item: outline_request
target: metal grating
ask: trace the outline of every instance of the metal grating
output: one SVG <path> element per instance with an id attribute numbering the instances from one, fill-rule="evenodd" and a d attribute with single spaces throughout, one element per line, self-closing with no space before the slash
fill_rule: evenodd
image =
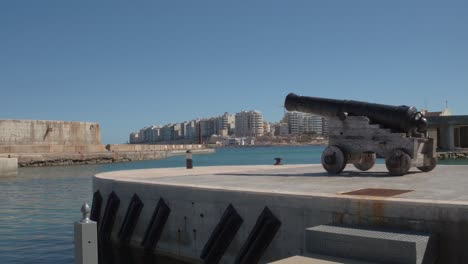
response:
<path id="1" fill-rule="evenodd" d="M 386 197 L 390 197 L 395 196 L 413 191 L 414 190 L 403 190 L 391 189 L 371 188 L 365 188 L 367 189 L 363 189 L 342 193 L 340 194 L 349 195 L 356 195 L 373 196 Z"/>

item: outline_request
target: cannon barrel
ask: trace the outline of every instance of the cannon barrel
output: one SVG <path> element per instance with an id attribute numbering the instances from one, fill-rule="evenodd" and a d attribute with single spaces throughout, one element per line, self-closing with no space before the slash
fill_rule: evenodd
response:
<path id="1" fill-rule="evenodd" d="M 296 111 L 314 114 L 326 117 L 338 117 L 343 120 L 347 115 L 352 116 L 366 116 L 374 123 L 380 124 L 385 127 L 405 133 L 414 132 L 424 133 L 427 128 L 427 121 L 423 116 L 415 107 L 405 106 L 396 106 L 363 102 L 351 100 L 341 100 L 303 96 L 299 96 L 291 92 L 285 99 L 285 108 L 289 111 Z"/>

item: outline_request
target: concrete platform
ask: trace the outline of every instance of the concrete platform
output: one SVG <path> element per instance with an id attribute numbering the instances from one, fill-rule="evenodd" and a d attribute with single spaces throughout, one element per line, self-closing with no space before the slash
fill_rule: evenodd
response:
<path id="1" fill-rule="evenodd" d="M 468 243 L 468 166 L 438 166 L 433 172 L 424 173 L 413 168 L 408 175 L 395 177 L 388 176 L 384 165 L 377 165 L 368 172 L 359 172 L 350 164 L 341 175 L 327 175 L 321 165 L 286 165 L 280 166 L 266 165 L 255 166 L 198 167 L 190 170 L 179 168 L 120 171 L 98 174 L 94 179 L 94 190 L 103 193 L 103 201 L 113 190 L 120 198 L 121 202 L 114 228 L 114 239 L 132 196 L 135 192 L 146 205 L 143 210 L 132 238 L 133 245 L 137 246 L 141 241 L 155 205 L 160 198 L 164 198 L 172 212 L 156 249 L 198 261 L 202 249 L 227 206 L 231 203 L 245 221 L 219 263 L 232 263 L 248 236 L 263 208 L 267 206 L 281 222 L 281 227 L 259 262 L 265 263 L 307 253 L 304 244 L 305 228 L 323 224 L 345 224 L 432 233 L 439 237 L 438 263 L 468 263 L 468 252 L 465 247 Z M 359 191 L 354 196 L 353 191 Z"/>
<path id="2" fill-rule="evenodd" d="M 5 176 L 15 176 L 17 175 L 18 165 L 18 160 L 15 158 L 1 158 L 0 156 L 0 177 Z"/>
<path id="3" fill-rule="evenodd" d="M 359 195 L 358 199 L 379 199 L 401 201 L 443 203 L 468 205 L 468 166 L 458 166 L 440 165 L 432 172 L 424 173 L 413 168 L 408 175 L 400 176 L 388 176 L 384 165 L 376 165 L 371 171 L 365 172 L 358 171 L 350 164 L 342 174 L 331 176 L 325 173 L 321 165 L 286 165 L 280 166 L 262 165 L 254 166 L 224 166 L 200 167 L 189 170 L 182 168 L 150 169 L 144 170 L 120 171 L 98 174 L 98 178 L 154 184 L 172 185 L 198 188 L 270 193 L 343 198 L 356 198 L 355 195 L 346 195 L 342 193 L 367 188 L 377 188 L 407 190 L 412 191 L 390 198 L 376 198 L 378 195 L 368 197 Z"/>

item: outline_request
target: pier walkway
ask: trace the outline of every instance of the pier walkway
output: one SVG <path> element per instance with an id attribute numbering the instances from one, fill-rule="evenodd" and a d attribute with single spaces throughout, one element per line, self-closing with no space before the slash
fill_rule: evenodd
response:
<path id="1" fill-rule="evenodd" d="M 377 165 L 368 172 L 358 171 L 349 164 L 341 175 L 327 175 L 321 165 L 300 165 L 214 166 L 210 167 L 151 169 L 107 172 L 95 176 L 93 189 L 102 197 L 103 203 L 119 199 L 120 205 L 117 210 L 111 237 L 113 241 L 119 242 L 119 232 L 129 220 L 128 212 L 136 211 L 131 208 L 138 200 L 144 205 L 134 228 L 130 244 L 139 247 L 148 235 L 149 226 L 155 227 L 154 219 L 161 219 L 156 208 L 166 208 L 167 222 L 160 223 L 161 233 L 155 243 L 154 250 L 188 260 L 196 263 L 211 257 L 220 259 L 220 263 L 246 263 L 255 259 L 264 264 L 295 256 L 308 256 L 311 247 L 306 245 L 306 229 L 322 225 L 346 225 L 381 230 L 393 230 L 397 233 L 408 234 L 415 232 L 438 240 L 426 255 L 438 263 L 468 263 L 468 252 L 465 247 L 468 243 L 468 172 L 466 166 L 439 165 L 432 172 L 421 172 L 414 168 L 405 176 L 389 176 L 384 165 Z M 100 216 L 112 215 L 103 212 L 106 205 L 102 203 Z"/>

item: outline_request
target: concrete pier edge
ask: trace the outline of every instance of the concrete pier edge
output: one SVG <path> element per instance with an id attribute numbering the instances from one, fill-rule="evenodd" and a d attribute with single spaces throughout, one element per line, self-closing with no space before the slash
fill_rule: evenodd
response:
<path id="1" fill-rule="evenodd" d="M 1 158 L 0 156 L 0 177 L 5 176 L 15 176 L 17 175 L 18 167 L 18 162 L 17 158 Z"/>
<path id="2" fill-rule="evenodd" d="M 304 246 L 304 234 L 306 228 L 326 224 L 345 224 L 423 232 L 437 235 L 441 246 L 436 253 L 439 258 L 438 263 L 462 263 L 468 261 L 468 254 L 462 246 L 468 244 L 468 196 L 464 196 L 464 187 L 468 182 L 463 166 L 439 166 L 435 171 L 428 173 L 415 172 L 401 177 L 385 177 L 383 165 L 376 166 L 373 172 L 353 172 L 351 167 L 346 168 L 344 175 L 325 175 L 320 165 L 293 165 L 277 166 L 261 165 L 251 166 L 201 167 L 190 170 L 181 168 L 120 171 L 98 174 L 93 181 L 93 190 L 102 192 L 104 202 L 111 192 L 115 192 L 122 202 L 117 214 L 111 240 L 117 240 L 116 232 L 122 223 L 126 209 L 133 194 L 137 193 L 145 205 L 131 240 L 130 244 L 138 247 L 155 205 L 160 198 L 164 199 L 172 210 L 157 247 L 157 251 L 175 255 L 179 257 L 197 262 L 204 246 L 227 206 L 231 203 L 242 218 L 244 222 L 223 256 L 220 263 L 232 263 L 236 258 L 263 209 L 267 206 L 282 224 L 279 230 L 261 258 L 261 264 L 297 255 L 308 255 Z M 349 191 L 364 188 L 384 188 L 407 189 L 412 191 L 393 197 L 359 196 L 341 194 Z"/>

